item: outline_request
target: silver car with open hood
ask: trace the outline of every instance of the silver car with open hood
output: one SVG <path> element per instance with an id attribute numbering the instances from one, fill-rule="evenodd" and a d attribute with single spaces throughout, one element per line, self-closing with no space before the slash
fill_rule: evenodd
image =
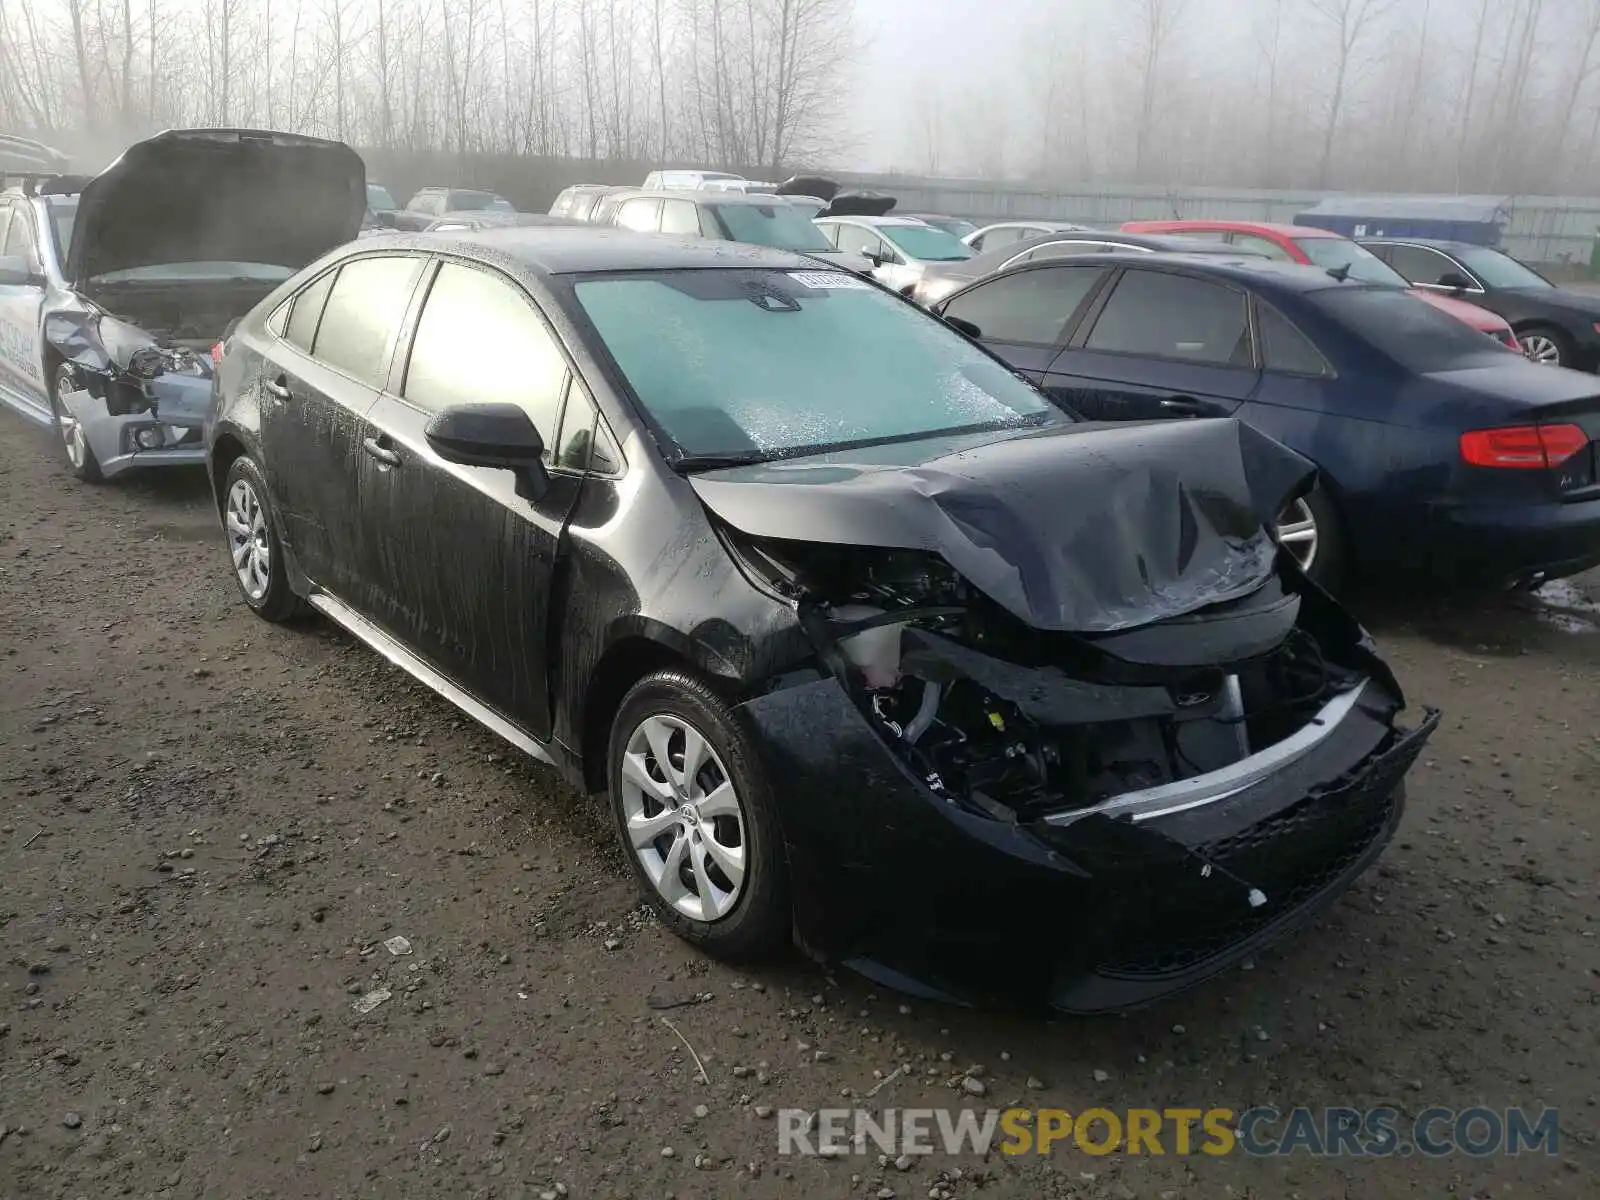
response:
<path id="1" fill-rule="evenodd" d="M 136 467 L 202 462 L 201 426 L 211 390 L 212 350 L 235 320 L 307 263 L 357 235 L 365 208 L 365 167 L 354 150 L 340 142 L 268 131 L 198 129 L 169 130 L 133 145 L 101 173 L 89 179 L 43 172 L 22 175 L 0 200 L 0 402 L 58 430 L 69 470 L 91 483 Z"/>

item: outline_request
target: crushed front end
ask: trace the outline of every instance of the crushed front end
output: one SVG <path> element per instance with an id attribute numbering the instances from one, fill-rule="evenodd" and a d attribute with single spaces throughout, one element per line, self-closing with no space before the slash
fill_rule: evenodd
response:
<path id="1" fill-rule="evenodd" d="M 1088 633 L 1036 629 L 969 583 L 936 554 L 740 537 L 736 551 L 749 574 L 792 601 L 822 665 L 783 679 L 745 705 L 782 787 L 800 937 L 811 949 L 892 987 L 961 1003 L 1043 1003 L 1068 1012 L 1099 1012 L 1139 1005 L 1198 982 L 1309 917 L 1339 894 L 1386 846 L 1402 814 L 1404 776 L 1438 720 L 1432 711 L 1412 730 L 1400 725 L 1401 691 L 1358 624 L 1281 554 L 1256 589 L 1150 623 Z"/>

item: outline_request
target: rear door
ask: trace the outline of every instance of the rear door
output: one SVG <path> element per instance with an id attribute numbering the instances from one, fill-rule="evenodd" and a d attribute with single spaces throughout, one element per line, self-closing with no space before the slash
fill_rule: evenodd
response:
<path id="1" fill-rule="evenodd" d="M 1110 284 L 1047 372 L 1046 385 L 1051 391 L 1070 390 L 1083 396 L 1079 409 L 1096 419 L 1119 420 L 1231 415 L 1256 390 L 1260 377 L 1250 333 L 1246 292 L 1227 283 L 1154 268 L 1129 267 Z"/>
<path id="2" fill-rule="evenodd" d="M 296 295 L 261 386 L 261 432 L 267 477 L 298 566 L 312 581 L 362 611 L 371 611 L 371 582 L 362 566 L 360 477 L 371 467 L 361 448 L 373 434 L 365 419 L 386 377 L 398 335 L 425 261 L 419 255 L 375 255 L 349 259 L 315 279 Z"/>
<path id="3" fill-rule="evenodd" d="M 939 310 L 943 317 L 963 323 L 958 326 L 1027 379 L 1054 392 L 1057 399 L 1088 416 L 1094 415 L 1078 407 L 1078 397 L 1068 389 L 1047 388 L 1046 374 L 1077 314 L 1084 309 L 1107 270 L 1100 266 L 1049 265 L 1014 270 L 983 281 L 954 297 Z"/>
<path id="4" fill-rule="evenodd" d="M 377 620 L 462 688 L 543 740 L 550 733 L 550 691 L 547 679 L 549 600 L 560 540 L 580 487 L 596 423 L 591 402 L 576 384 L 559 341 L 528 294 L 510 278 L 475 263 L 440 261 L 420 304 L 407 350 L 397 356 L 387 388 L 372 412 L 377 467 L 364 516 L 364 539 L 383 592 Z M 551 488 L 537 499 L 521 495 L 512 471 L 447 463 L 431 450 L 424 435 L 429 419 L 446 408 L 480 402 L 508 402 L 523 407 L 544 440 Z M 574 413 L 564 445 L 563 408 Z M 515 370 L 505 368 L 513 347 Z"/>

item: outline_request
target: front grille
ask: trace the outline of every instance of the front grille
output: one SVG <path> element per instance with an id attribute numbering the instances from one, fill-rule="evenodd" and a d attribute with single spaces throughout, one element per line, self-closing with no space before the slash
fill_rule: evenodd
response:
<path id="1" fill-rule="evenodd" d="M 1398 789 L 1432 727 L 1431 721 L 1353 774 L 1311 792 L 1304 800 L 1232 836 L 1194 847 L 1178 886 L 1147 890 L 1123 908 L 1124 919 L 1096 971 L 1105 976 L 1156 978 L 1184 973 L 1227 951 L 1271 925 L 1323 900 L 1375 846 L 1380 846 L 1393 830 L 1399 802 Z M 1256 909 L 1248 906 L 1245 893 L 1253 886 L 1266 894 L 1268 903 Z M 1206 862 L 1214 867 L 1208 879 L 1199 874 Z M 1170 885 L 1170 877 L 1150 882 Z"/>

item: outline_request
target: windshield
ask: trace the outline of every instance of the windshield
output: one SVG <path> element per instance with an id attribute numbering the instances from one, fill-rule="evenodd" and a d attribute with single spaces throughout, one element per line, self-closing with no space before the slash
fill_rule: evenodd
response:
<path id="1" fill-rule="evenodd" d="M 1411 283 L 1370 251 L 1353 241 L 1340 237 L 1294 238 L 1294 243 L 1314 265 L 1330 270 L 1349 266 L 1348 278 L 1362 282 L 1410 289 Z"/>
<path id="2" fill-rule="evenodd" d="M 1450 252 L 1489 288 L 1552 289 L 1554 285 L 1531 269 L 1505 254 L 1481 247 L 1455 246 Z"/>
<path id="3" fill-rule="evenodd" d="M 1409 294 L 1384 289 L 1331 287 L 1311 294 L 1309 300 L 1342 327 L 1399 364 L 1419 374 L 1482 365 L 1503 365 L 1507 356 L 1505 350 L 1466 323 Z"/>
<path id="4" fill-rule="evenodd" d="M 680 450 L 689 455 L 757 460 L 868 443 L 908 440 L 946 433 L 1070 421 L 1070 417 L 943 323 L 856 277 L 842 272 L 717 269 L 596 277 L 575 284 L 576 298 L 643 408 Z"/>
<path id="5" fill-rule="evenodd" d="M 193 262 L 147 265 L 104 273 L 94 277 L 95 282 L 104 284 L 153 282 L 193 282 L 238 281 L 278 283 L 294 275 L 298 269 L 275 264 L 224 261 L 220 262 Z"/>
<path id="6" fill-rule="evenodd" d="M 972 257 L 974 251 L 957 238 L 942 230 L 926 225 L 878 226 L 877 232 L 896 246 L 910 258 L 923 261 L 957 261 Z"/>
<path id="7" fill-rule="evenodd" d="M 718 204 L 710 206 L 727 232 L 730 240 L 802 252 L 829 251 L 833 249 L 821 232 L 806 216 L 785 201 L 775 200 L 774 204 Z"/>
<path id="8" fill-rule="evenodd" d="M 398 206 L 392 196 L 384 186 L 368 182 L 367 187 L 367 197 L 368 207 L 377 211 L 383 211 L 396 210 Z"/>
<path id="9" fill-rule="evenodd" d="M 919 218 L 932 227 L 939 229 L 959 239 L 977 231 L 978 227 L 975 223 L 961 218 L 930 216 Z"/>
<path id="10" fill-rule="evenodd" d="M 495 194 L 481 191 L 452 191 L 449 196 L 449 207 L 451 211 L 474 211 L 483 210 L 514 211 L 513 206 L 505 199 Z"/>
<path id="11" fill-rule="evenodd" d="M 47 209 L 56 246 L 56 259 L 58 263 L 65 264 L 72 241 L 77 206 L 74 202 L 70 204 L 50 204 Z"/>

